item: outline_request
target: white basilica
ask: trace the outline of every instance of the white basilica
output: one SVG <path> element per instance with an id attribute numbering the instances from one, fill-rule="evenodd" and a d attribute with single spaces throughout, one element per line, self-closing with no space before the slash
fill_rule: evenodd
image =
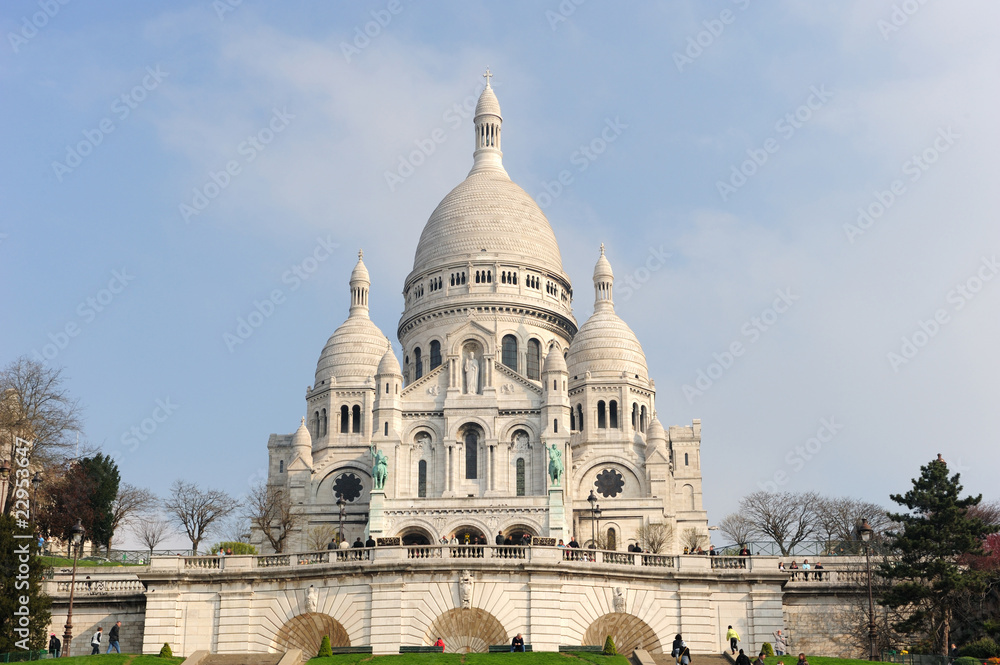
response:
<path id="1" fill-rule="evenodd" d="M 677 553 L 694 533 L 708 537 L 708 522 L 701 503 L 700 422 L 665 429 L 656 417 L 655 390 L 639 340 L 614 310 L 612 269 L 602 247 L 593 274 L 595 313 L 579 329 L 572 311 L 572 290 L 552 228 L 535 201 L 510 179 L 502 164 L 500 106 L 488 79 L 475 111 L 475 149 L 471 172 L 436 207 L 423 229 L 404 288 L 405 307 L 396 332 L 403 351 L 402 367 L 383 332 L 369 319 L 370 276 L 360 256 L 350 278 L 350 308 L 347 320 L 331 335 L 318 359 L 314 383 L 306 392 L 306 416 L 296 433 L 269 436 L 269 485 L 285 488 L 302 517 L 284 550 L 306 551 L 309 531 L 319 525 L 344 526 L 344 539 L 397 538 L 407 545 L 433 544 L 452 537 L 493 543 L 498 532 L 519 539 L 523 534 L 590 545 L 593 533 L 606 549 L 626 549 L 641 525 L 662 522 L 671 528 L 665 551 Z"/>

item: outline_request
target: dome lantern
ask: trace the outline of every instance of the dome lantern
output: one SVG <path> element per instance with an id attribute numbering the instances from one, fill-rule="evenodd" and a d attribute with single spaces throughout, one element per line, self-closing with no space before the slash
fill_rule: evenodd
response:
<path id="1" fill-rule="evenodd" d="M 349 316 L 363 316 L 368 317 L 369 308 L 368 303 L 369 288 L 371 283 L 369 274 L 363 260 L 363 250 L 359 250 L 358 255 L 358 261 L 351 275 L 350 281 L 351 299 L 351 303 Z"/>
<path id="2" fill-rule="evenodd" d="M 606 310 L 614 311 L 613 294 L 613 289 L 614 275 L 610 264 L 605 255 L 605 248 L 602 242 L 600 249 L 601 254 L 595 266 L 593 277 L 595 289 L 595 312 Z"/>
<path id="3" fill-rule="evenodd" d="M 469 174 L 488 169 L 504 171 L 502 163 L 501 136 L 502 117 L 499 102 L 490 84 L 490 79 L 493 75 L 488 67 L 483 75 L 486 80 L 486 86 L 481 94 L 476 107 L 474 119 L 475 131 L 474 165 Z"/>

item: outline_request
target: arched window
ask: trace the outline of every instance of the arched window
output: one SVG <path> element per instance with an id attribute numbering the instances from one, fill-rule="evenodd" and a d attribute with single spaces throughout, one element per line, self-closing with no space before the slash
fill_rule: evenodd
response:
<path id="1" fill-rule="evenodd" d="M 359 405 L 354 405 L 352 411 L 352 415 L 353 425 L 352 429 L 353 433 L 361 433 L 361 409 Z"/>
<path id="2" fill-rule="evenodd" d="M 511 335 L 505 335 L 502 340 L 502 364 L 517 372 L 517 340 L 515 336 Z"/>
<path id="3" fill-rule="evenodd" d="M 345 405 L 341 407 L 340 424 L 340 432 L 344 434 L 349 432 L 349 408 Z"/>
<path id="4" fill-rule="evenodd" d="M 645 432 L 646 428 L 647 413 L 645 405 L 643 405 L 640 410 L 639 428 L 640 432 Z"/>
<path id="5" fill-rule="evenodd" d="M 688 453 L 684 453 L 684 465 L 687 466 L 689 465 L 689 455 Z"/>
<path id="6" fill-rule="evenodd" d="M 385 393 L 388 394 L 390 393 L 390 385 L 387 381 L 385 384 Z"/>
<path id="7" fill-rule="evenodd" d="M 553 381 L 553 391 L 557 391 L 558 389 L 558 382 L 555 378 Z"/>
<path id="8" fill-rule="evenodd" d="M 466 434 L 465 439 L 466 471 L 465 475 L 466 479 L 477 479 L 478 465 L 478 438 L 475 432 L 470 431 Z"/>
<path id="9" fill-rule="evenodd" d="M 388 436 L 388 423 L 387 420 L 384 424 L 384 436 Z"/>
<path id="10" fill-rule="evenodd" d="M 312 430 L 315 437 L 321 436 L 321 424 L 320 415 L 319 411 L 315 411 L 313 419 L 313 426 Z"/>
<path id="11" fill-rule="evenodd" d="M 617 536 L 615 528 L 608 528 L 607 532 L 606 545 L 606 549 L 611 550 L 617 550 Z"/>
<path id="12" fill-rule="evenodd" d="M 559 430 L 558 419 L 554 419 L 553 424 L 553 432 L 557 434 Z"/>
<path id="13" fill-rule="evenodd" d="M 576 431 L 577 429 L 575 409 L 571 408 L 570 413 L 571 422 L 570 420 L 571 431 Z"/>
<path id="14" fill-rule="evenodd" d="M 684 510 L 695 510 L 695 503 L 694 490 L 693 486 L 689 484 L 685 484 L 682 488 L 682 505 Z"/>
<path id="15" fill-rule="evenodd" d="M 418 463 L 418 474 L 417 489 L 418 497 L 427 497 L 427 462 L 421 459 Z"/>
<path id="16" fill-rule="evenodd" d="M 584 429 L 584 420 L 583 416 L 582 405 L 577 404 L 577 426 L 578 430 L 582 432 Z"/>
<path id="17" fill-rule="evenodd" d="M 525 462 L 524 458 L 518 458 L 516 462 L 516 496 L 525 496 Z"/>
<path id="18" fill-rule="evenodd" d="M 602 429 L 607 427 L 606 411 L 606 407 L 605 402 L 602 400 L 598 401 L 597 408 L 597 428 Z"/>
<path id="19" fill-rule="evenodd" d="M 283 460 L 279 460 L 279 473 L 285 472 L 284 471 L 284 462 Z"/>
<path id="20" fill-rule="evenodd" d="M 435 340 L 430 342 L 430 371 L 441 365 L 442 361 L 441 356 L 441 345 L 439 341 Z"/>
<path id="21" fill-rule="evenodd" d="M 422 378 L 423 370 L 422 355 L 420 347 L 414 349 L 415 378 L 416 379 Z"/>
<path id="22" fill-rule="evenodd" d="M 609 402 L 609 424 L 610 428 L 617 429 L 618 427 L 618 405 L 617 401 L 613 400 Z"/>
<path id="23" fill-rule="evenodd" d="M 638 430 L 638 426 L 639 408 L 637 403 L 633 403 L 631 421 L 633 430 Z"/>
<path id="24" fill-rule="evenodd" d="M 529 339 L 527 346 L 526 364 L 527 378 L 534 380 L 538 380 L 540 375 L 539 373 L 540 359 L 540 342 L 535 339 Z"/>

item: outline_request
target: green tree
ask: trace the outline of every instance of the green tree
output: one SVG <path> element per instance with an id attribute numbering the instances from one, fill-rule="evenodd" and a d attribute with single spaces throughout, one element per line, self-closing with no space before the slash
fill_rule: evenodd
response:
<path id="1" fill-rule="evenodd" d="M 37 541 L 29 529 L 17 526 L 14 517 L 4 514 L 0 519 L 0 652 L 43 649 L 47 646 L 47 631 L 51 616 L 51 599 L 42 593 L 41 586 L 43 567 L 37 555 Z M 24 574 L 22 566 L 26 566 L 28 572 Z M 27 604 L 22 603 L 21 599 L 27 599 Z M 21 625 L 25 618 L 26 627 Z"/>
<path id="2" fill-rule="evenodd" d="M 618 653 L 613 639 L 611 635 L 608 635 L 603 648 L 602 653 L 609 656 L 618 655 Z"/>
<path id="3" fill-rule="evenodd" d="M 99 453 L 95 456 L 82 459 L 80 465 L 84 473 L 89 480 L 92 490 L 89 497 L 92 513 L 90 525 L 86 525 L 88 538 L 94 543 L 103 545 L 109 549 L 115 526 L 114 504 L 119 491 L 120 475 L 116 464 L 111 457 Z"/>
<path id="4" fill-rule="evenodd" d="M 946 656 L 953 626 L 953 616 L 963 597 L 983 588 L 985 574 L 962 564 L 962 557 L 983 556 L 982 541 L 991 529 L 979 518 L 970 515 L 969 511 L 980 503 L 982 496 L 959 498 L 963 489 L 959 482 L 959 473 L 949 477 L 946 463 L 940 458 L 921 468 L 921 475 L 912 481 L 913 488 L 904 495 L 890 495 L 891 500 L 907 509 L 907 513 L 889 514 L 889 518 L 901 526 L 901 530 L 890 534 L 892 548 L 898 554 L 880 565 L 881 573 L 891 584 L 879 599 L 885 606 L 902 611 L 905 618 L 895 624 L 893 628 L 905 633 L 923 632 L 931 638 L 942 655 Z"/>
<path id="5" fill-rule="evenodd" d="M 316 657 L 330 657 L 333 655 L 332 648 L 329 636 L 324 635 L 322 639 L 320 647 L 318 653 Z"/>

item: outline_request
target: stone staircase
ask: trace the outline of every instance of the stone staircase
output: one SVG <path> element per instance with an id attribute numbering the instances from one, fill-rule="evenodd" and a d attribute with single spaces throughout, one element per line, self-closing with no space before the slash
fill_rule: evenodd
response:
<path id="1" fill-rule="evenodd" d="M 722 654 L 700 654 L 696 653 L 692 655 L 692 661 L 691 665 L 732 665 L 733 661 Z M 676 665 L 676 659 L 668 653 L 663 654 L 650 654 L 657 665 Z"/>
<path id="2" fill-rule="evenodd" d="M 196 651 L 184 660 L 182 665 L 299 665 L 302 660 L 302 654 L 300 650 L 294 649 L 284 653 L 261 653 L 223 654 L 214 654 L 207 651 Z"/>

